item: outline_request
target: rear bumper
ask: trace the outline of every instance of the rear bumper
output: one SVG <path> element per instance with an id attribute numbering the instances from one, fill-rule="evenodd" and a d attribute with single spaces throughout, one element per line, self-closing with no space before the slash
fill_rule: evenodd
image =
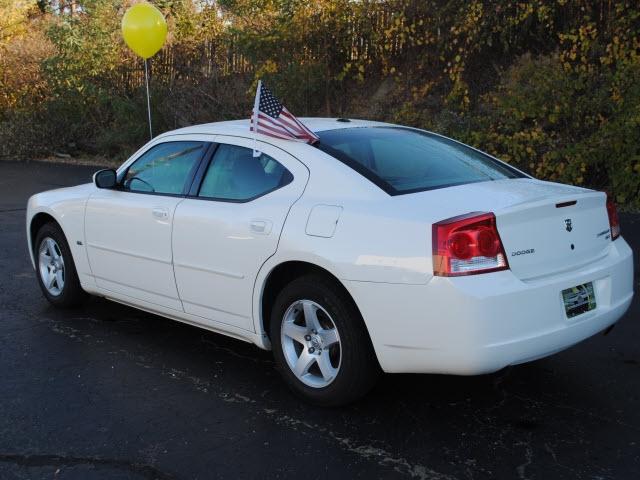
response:
<path id="1" fill-rule="evenodd" d="M 633 266 L 632 251 L 621 237 L 613 243 L 606 256 L 577 270 L 529 281 L 521 281 L 510 271 L 463 277 L 434 277 L 425 285 L 407 285 L 346 281 L 347 286 L 361 310 L 381 366 L 385 372 L 441 373 L 469 375 L 493 372 L 507 366 L 534 360 L 555 353 L 579 342 L 607 328 L 621 318 L 627 310 L 633 298 Z M 597 305 L 595 309 L 570 319 L 566 316 L 561 295 L 563 289 L 593 281 Z"/>

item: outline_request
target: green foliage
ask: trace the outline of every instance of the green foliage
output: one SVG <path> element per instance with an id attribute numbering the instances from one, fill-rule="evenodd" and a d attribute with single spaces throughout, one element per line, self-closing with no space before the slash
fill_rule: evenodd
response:
<path id="1" fill-rule="evenodd" d="M 542 178 L 610 190 L 629 208 L 640 209 L 640 5 L 630 1 L 570 1 L 408 0 L 219 0 L 154 0 L 167 17 L 170 33 L 167 47 L 151 60 L 155 132 L 195 123 L 248 116 L 256 82 L 260 77 L 299 115 L 351 116 L 393 121 L 438 131 L 478 146 Z M 74 9 L 56 9 L 57 2 L 37 1 L 43 13 L 35 15 L 32 2 L 0 2 L 0 7 L 21 20 L 21 25 L 0 47 L 0 155 L 38 155 L 73 144 L 83 150 L 122 156 L 146 140 L 145 107 L 140 60 L 127 51 L 120 37 L 120 18 L 131 0 L 80 0 Z"/>
<path id="2" fill-rule="evenodd" d="M 640 65 L 627 66 L 595 76 L 574 71 L 566 72 L 558 55 L 535 58 L 526 55 L 506 72 L 496 90 L 484 96 L 474 118 L 475 124 L 468 138 L 471 142 L 541 178 L 557 181 L 610 189 L 617 195 L 619 201 L 635 208 L 639 208 L 640 178 L 638 114 L 640 110 L 640 88 L 634 79 L 640 78 Z M 619 92 L 620 101 L 613 99 L 614 91 Z"/>

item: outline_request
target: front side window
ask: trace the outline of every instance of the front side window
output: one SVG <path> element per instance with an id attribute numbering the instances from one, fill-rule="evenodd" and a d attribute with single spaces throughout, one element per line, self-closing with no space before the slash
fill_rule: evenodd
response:
<path id="1" fill-rule="evenodd" d="M 262 154 L 258 157 L 254 157 L 251 149 L 243 147 L 225 144 L 220 144 L 217 149 L 203 180 L 198 195 L 199 197 L 235 201 L 247 201 L 270 192 L 289 183 L 293 178 L 290 172 L 278 162 L 266 154 Z"/>
<path id="2" fill-rule="evenodd" d="M 469 147 L 449 139 L 427 132 L 400 127 L 371 127 L 338 129 L 321 132 L 318 148 L 342 161 L 366 177 L 391 194 L 402 194 L 470 183 L 524 177 L 522 173 L 488 156 Z"/>
<path id="3" fill-rule="evenodd" d="M 162 143 L 153 147 L 136 160 L 129 168 L 124 179 L 123 186 L 125 190 L 134 192 L 149 193 L 172 194 L 178 195 L 184 193 L 186 181 L 191 177 L 191 173 L 196 167 L 206 148 L 206 142 L 188 141 Z"/>

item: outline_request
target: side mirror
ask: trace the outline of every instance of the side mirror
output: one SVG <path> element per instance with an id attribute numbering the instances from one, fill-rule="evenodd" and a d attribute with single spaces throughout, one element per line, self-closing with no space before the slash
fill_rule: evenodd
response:
<path id="1" fill-rule="evenodd" d="M 110 189 L 115 187 L 117 183 L 117 175 L 115 169 L 104 169 L 96 172 L 93 176 L 93 181 L 95 185 L 99 188 Z"/>

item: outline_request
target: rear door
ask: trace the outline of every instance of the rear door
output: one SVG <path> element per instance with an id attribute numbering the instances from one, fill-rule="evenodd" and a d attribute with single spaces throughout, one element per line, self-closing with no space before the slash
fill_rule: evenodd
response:
<path id="1" fill-rule="evenodd" d="M 304 165 L 283 150 L 260 141 L 257 146 L 262 153 L 258 158 L 253 156 L 254 140 L 216 135 L 217 148 L 208 165 L 203 165 L 200 183 L 190 192 L 190 196 L 178 205 L 174 219 L 173 248 L 175 275 L 179 293 L 186 312 L 201 317 L 210 323 L 217 322 L 253 331 L 252 302 L 254 282 L 260 267 L 276 251 L 281 231 L 290 207 L 303 193 L 308 177 L 308 171 Z"/>
<path id="2" fill-rule="evenodd" d="M 90 197 L 86 206 L 85 231 L 87 250 L 92 272 L 99 287 L 107 291 L 156 305 L 181 311 L 182 307 L 177 293 L 172 264 L 171 239 L 174 215 L 177 205 L 184 199 L 201 159 L 210 144 L 202 141 L 167 141 L 153 146 L 139 156 L 124 173 L 121 187 L 114 189 L 101 189 Z"/>

